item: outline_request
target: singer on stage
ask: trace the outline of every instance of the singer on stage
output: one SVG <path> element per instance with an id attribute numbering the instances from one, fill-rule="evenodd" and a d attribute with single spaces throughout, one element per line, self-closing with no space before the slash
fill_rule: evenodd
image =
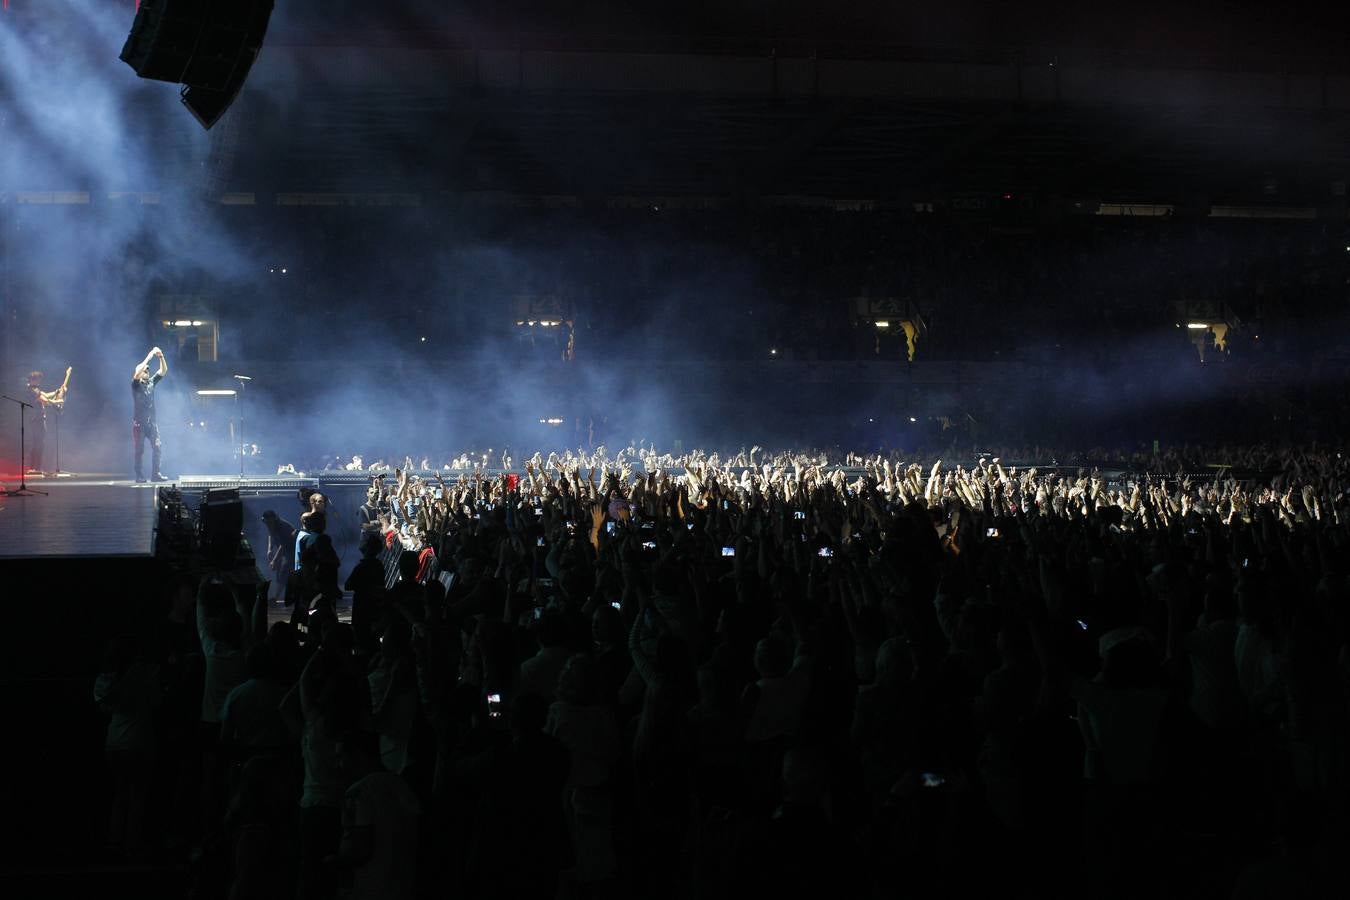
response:
<path id="1" fill-rule="evenodd" d="M 164 378 L 168 370 L 167 362 L 161 349 L 156 346 L 134 370 L 132 383 L 133 407 L 133 437 L 136 481 L 143 484 L 146 480 L 143 475 L 143 441 L 149 439 L 152 449 L 153 481 L 167 481 L 160 471 L 161 459 L 161 441 L 155 418 L 154 391 L 157 384 Z M 158 357 L 158 371 L 150 374 L 149 363 Z"/>

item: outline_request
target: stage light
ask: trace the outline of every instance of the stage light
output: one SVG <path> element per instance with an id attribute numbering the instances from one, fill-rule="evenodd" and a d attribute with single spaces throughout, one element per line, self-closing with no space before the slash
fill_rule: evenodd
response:
<path id="1" fill-rule="evenodd" d="M 421 336 L 419 341 L 425 343 L 427 339 L 425 336 Z"/>
<path id="2" fill-rule="evenodd" d="M 172 324 L 176 327 L 189 327 L 193 324 L 191 320 L 175 320 Z"/>
<path id="3" fill-rule="evenodd" d="M 875 327 L 879 329 L 886 329 L 890 327 L 890 322 L 883 320 L 875 322 Z"/>
<path id="4" fill-rule="evenodd" d="M 1189 322 L 1186 327 L 1191 330 L 1202 330 L 1210 328 L 1207 323 L 1195 322 Z"/>
<path id="5" fill-rule="evenodd" d="M 912 423 L 916 423 L 917 421 L 916 417 L 911 416 L 910 418 L 909 416 L 909 421 Z"/>
<path id="6" fill-rule="evenodd" d="M 283 275 L 287 274 L 287 268 L 282 267 L 281 272 Z"/>
<path id="7" fill-rule="evenodd" d="M 779 353 L 778 352 L 777 348 L 771 348 L 769 352 L 771 356 L 775 356 Z"/>
<path id="8" fill-rule="evenodd" d="M 236 391 L 232 389 L 201 389 L 196 391 L 197 395 L 202 396 L 236 396 Z"/>
<path id="9" fill-rule="evenodd" d="M 201 320 L 193 320 L 190 324 L 194 327 L 199 327 L 204 324 Z"/>

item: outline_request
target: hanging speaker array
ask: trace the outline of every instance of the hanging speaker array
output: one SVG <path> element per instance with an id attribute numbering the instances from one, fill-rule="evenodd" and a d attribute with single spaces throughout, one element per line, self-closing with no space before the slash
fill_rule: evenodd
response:
<path id="1" fill-rule="evenodd" d="M 274 5 L 274 0 L 142 0 L 120 57 L 142 78 L 182 84 L 181 100 L 203 127 L 210 129 L 234 101 L 260 51 Z"/>

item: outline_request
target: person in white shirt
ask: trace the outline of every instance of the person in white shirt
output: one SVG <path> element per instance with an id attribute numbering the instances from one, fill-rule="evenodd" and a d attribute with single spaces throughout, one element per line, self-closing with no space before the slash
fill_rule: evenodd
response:
<path id="1" fill-rule="evenodd" d="M 403 779 L 381 767 L 378 742 L 371 734 L 351 733 L 338 742 L 338 760 L 344 775 L 353 780 L 344 797 L 341 846 L 338 863 L 352 871 L 351 889 L 346 896 L 352 900 L 404 900 L 416 895 L 416 856 L 418 823 L 420 808 L 416 796 Z"/>
<path id="2" fill-rule="evenodd" d="M 565 623 L 555 610 L 548 609 L 543 612 L 536 629 L 536 637 L 540 645 L 539 651 L 533 656 L 523 661 L 520 666 L 519 692 L 523 694 L 535 694 L 551 702 L 554 698 L 559 677 L 572 652 L 566 645 Z"/>
<path id="3" fill-rule="evenodd" d="M 1241 727 L 1245 720 L 1246 704 L 1236 663 L 1236 649 L 1239 627 L 1232 604 L 1225 595 L 1211 593 L 1207 596 L 1205 609 L 1193 628 L 1183 639 L 1191 676 L 1190 705 L 1193 713 L 1207 728 L 1223 731 L 1231 731 Z"/>
<path id="4" fill-rule="evenodd" d="M 575 876 L 583 884 L 595 883 L 611 876 L 617 864 L 612 837 L 612 804 L 610 780 L 621 751 L 619 730 L 609 707 L 602 701 L 592 659 L 583 653 L 570 657 L 559 678 L 556 701 L 551 705 L 545 730 L 563 743 L 571 753 L 571 767 L 564 799 L 576 859 Z"/>
<path id="5" fill-rule="evenodd" d="M 199 586 L 196 608 L 197 627 L 205 668 L 200 712 L 199 739 L 201 743 L 203 780 L 201 805 L 203 829 L 208 841 L 220 817 L 226 797 L 226 768 L 221 746 L 221 724 L 226 701 L 232 691 L 246 679 L 243 621 L 235 606 L 235 598 L 230 588 L 214 579 L 204 578 Z"/>
<path id="6" fill-rule="evenodd" d="M 286 694 L 286 686 L 275 677 L 269 649 L 265 644 L 251 647 L 246 656 L 247 679 L 229 693 L 222 708 L 222 742 L 229 756 L 241 763 L 253 755 L 283 752 L 291 743 L 290 733 L 279 707 Z"/>
<path id="7" fill-rule="evenodd" d="M 154 713 L 162 698 L 159 667 L 141 657 L 135 636 L 123 636 L 113 641 L 94 687 L 94 700 L 108 719 L 105 743 L 106 758 L 113 777 L 113 793 L 108 826 L 108 847 L 120 853 L 134 855 L 144 849 L 144 824 L 156 752 Z"/>
<path id="8" fill-rule="evenodd" d="M 229 693 L 246 679 L 245 657 L 243 651 L 243 622 L 234 606 L 234 598 L 226 585 L 204 579 L 199 588 L 196 610 L 197 628 L 205 665 L 205 675 L 200 715 L 201 722 L 218 730 L 224 705 Z"/>
<path id="9" fill-rule="evenodd" d="M 373 719 L 379 734 L 382 765 L 390 772 L 400 775 L 408 764 L 410 743 L 418 706 L 416 668 L 410 644 L 411 634 L 407 624 L 399 619 L 393 619 L 385 630 L 378 654 L 367 676 Z"/>

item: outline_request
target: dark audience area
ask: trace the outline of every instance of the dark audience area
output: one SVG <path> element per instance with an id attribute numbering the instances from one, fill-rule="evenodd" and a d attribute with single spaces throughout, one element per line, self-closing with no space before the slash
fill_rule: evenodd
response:
<path id="1" fill-rule="evenodd" d="M 610 461 L 530 463 L 520 477 L 377 481 L 360 564 L 340 586 L 320 495 L 281 515 L 301 522 L 300 559 L 280 601 L 252 584 L 225 584 L 215 572 L 169 574 L 135 587 L 160 605 L 150 627 L 113 637 L 100 659 L 81 662 L 105 726 L 102 786 L 82 799 L 106 821 L 98 860 L 176 874 L 192 897 L 624 897 L 1052 895 L 1246 897 L 1301 895 L 1333 873 L 1346 837 L 1350 639 L 1346 570 L 1347 463 L 1336 451 L 1265 449 L 1279 471 L 1258 481 L 1147 476 L 1110 484 L 1090 470 L 1044 474 L 983 459 L 968 468 L 860 458 L 849 473 L 784 457 L 738 470 L 690 457 L 683 475 L 644 473 Z"/>

